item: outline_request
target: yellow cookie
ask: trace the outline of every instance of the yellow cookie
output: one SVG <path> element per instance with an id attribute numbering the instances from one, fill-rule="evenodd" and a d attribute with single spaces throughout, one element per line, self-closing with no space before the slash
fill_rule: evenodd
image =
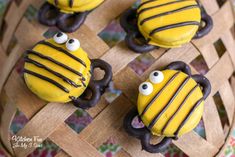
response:
<path id="1" fill-rule="evenodd" d="M 30 90 L 42 99 L 51 102 L 69 102 L 73 97 L 77 98 L 82 94 L 87 87 L 91 77 L 91 62 L 86 53 L 80 46 L 80 42 L 76 39 L 68 39 L 67 34 L 61 33 L 56 34 L 53 39 L 44 40 L 38 43 L 34 46 L 32 50 L 27 50 L 27 55 L 25 59 L 24 72 L 24 78 L 27 85 Z"/>
<path id="2" fill-rule="evenodd" d="M 56 7 L 58 7 L 61 11 L 62 12 L 68 13 L 81 12 L 89 11 L 95 8 L 103 2 L 105 0 L 48 0 L 48 2 Z"/>
<path id="3" fill-rule="evenodd" d="M 138 53 L 142 53 L 149 52 L 157 48 L 163 47 L 164 48 L 173 48 L 182 46 L 184 44 L 189 42 L 193 39 L 198 39 L 203 37 L 211 31 L 213 27 L 213 21 L 210 15 L 208 15 L 202 5 L 196 0 L 142 0 L 138 8 L 131 8 L 124 12 L 120 19 L 120 24 L 127 34 L 125 38 L 126 45 L 133 51 Z"/>
<path id="4" fill-rule="evenodd" d="M 185 43 L 190 42 L 197 32 L 199 28 L 201 20 L 201 12 L 199 6 L 195 0 L 151 0 L 153 1 L 147 0 L 142 0 L 137 12 L 138 20 L 138 26 L 139 30 L 148 42 L 149 44 L 161 47 L 167 48 L 178 47 Z"/>
<path id="5" fill-rule="evenodd" d="M 165 150 L 173 139 L 177 141 L 178 137 L 191 131 L 198 125 L 202 117 L 203 113 L 205 99 L 208 97 L 211 91 L 211 86 L 209 80 L 202 75 L 192 75 L 190 67 L 185 62 L 177 61 L 170 64 L 163 71 L 154 71 L 150 74 L 148 79 L 139 86 L 139 93 L 137 103 L 137 107 L 128 112 L 128 113 L 124 119 L 124 127 L 128 134 L 137 138 L 141 141 L 142 149 L 143 149 L 151 153 L 159 153 Z M 163 139 L 158 143 L 154 145 L 151 141 L 152 136 L 159 136 Z M 133 121 L 135 117 L 138 117 L 139 121 L 143 123 L 142 127 L 133 126 Z"/>
<path id="6" fill-rule="evenodd" d="M 146 80 L 140 87 L 140 91 L 137 104 L 138 111 L 144 124 L 150 129 L 153 135 L 164 136 L 169 137 L 180 136 L 194 129 L 198 124 L 201 119 L 203 113 L 204 101 L 202 92 L 199 85 L 191 77 L 184 73 L 179 71 L 173 70 L 166 70 L 162 71 L 155 71 L 150 75 L 150 79 Z M 196 109 L 192 112 L 191 111 L 196 105 Z"/>

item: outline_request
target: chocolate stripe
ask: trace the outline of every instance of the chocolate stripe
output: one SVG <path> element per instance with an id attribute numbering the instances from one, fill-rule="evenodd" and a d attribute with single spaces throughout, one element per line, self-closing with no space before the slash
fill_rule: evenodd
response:
<path id="1" fill-rule="evenodd" d="M 49 72 L 60 78 L 64 81 L 73 86 L 77 88 L 81 86 L 79 85 L 78 85 L 70 79 L 59 73 L 55 71 L 54 71 L 46 66 L 34 60 L 27 57 L 25 57 L 25 62 L 32 64 Z"/>
<path id="2" fill-rule="evenodd" d="M 178 88 L 177 90 L 168 102 L 164 107 L 154 118 L 151 122 L 148 127 L 150 129 L 154 128 L 153 127 L 162 115 L 170 106 L 175 99 L 185 86 L 188 82 L 190 80 L 190 76 L 188 76 Z"/>
<path id="3" fill-rule="evenodd" d="M 24 69 L 24 73 L 26 73 L 41 79 L 50 83 L 64 91 L 64 92 L 69 93 L 69 90 L 57 82 L 49 78 L 39 74 L 31 71 L 29 70 Z"/>
<path id="4" fill-rule="evenodd" d="M 69 5 L 71 9 L 73 6 L 74 1 L 73 0 L 69 0 Z"/>
<path id="5" fill-rule="evenodd" d="M 85 84 L 83 79 L 81 78 L 80 80 L 83 86 L 86 87 L 86 84 Z"/>
<path id="6" fill-rule="evenodd" d="M 186 21 L 188 22 L 183 22 L 169 25 L 157 28 L 150 32 L 150 36 L 151 36 L 156 33 L 162 31 L 174 28 L 185 26 L 191 25 L 195 25 L 199 26 L 201 24 L 199 22 L 195 21 Z"/>
<path id="7" fill-rule="evenodd" d="M 58 1 L 60 0 L 54 0 L 54 4 L 57 6 L 59 2 Z"/>
<path id="8" fill-rule="evenodd" d="M 188 100 L 191 95 L 196 89 L 196 88 L 200 86 L 198 84 L 193 88 L 191 90 L 185 98 L 178 108 L 170 118 L 164 126 L 162 130 L 162 132 L 163 134 L 166 128 L 167 128 L 170 123 L 174 118 L 180 110 L 184 105 L 187 100 Z"/>
<path id="9" fill-rule="evenodd" d="M 37 44 L 40 44 L 48 46 L 52 48 L 56 49 L 56 50 L 61 52 L 75 60 L 82 64 L 84 67 L 87 67 L 84 61 L 83 61 L 79 58 L 78 58 L 67 51 L 60 47 L 58 47 L 54 45 L 49 42 L 45 41 L 41 41 Z"/>
<path id="10" fill-rule="evenodd" d="M 52 58 L 44 55 L 33 50 L 27 50 L 27 54 L 35 55 L 36 56 L 42 59 L 43 59 L 53 62 L 53 63 L 58 65 L 59 66 L 63 67 L 64 69 L 68 70 L 73 73 L 83 78 L 84 80 L 85 78 L 84 79 L 83 74 L 73 69 L 66 65 L 61 63 L 62 62 L 59 62 Z"/>
<path id="11" fill-rule="evenodd" d="M 144 19 L 140 22 L 140 25 L 142 25 L 146 22 L 151 20 L 157 18 L 168 15 L 179 12 L 195 8 L 198 8 L 198 5 L 189 5 L 191 6 L 187 6 L 180 8 L 170 11 L 155 15 Z"/>
<path id="12" fill-rule="evenodd" d="M 176 136 L 177 136 L 182 128 L 186 123 L 192 115 L 193 113 L 196 109 L 202 102 L 204 100 L 202 97 L 201 99 L 197 101 L 197 102 L 190 111 L 187 115 L 186 118 L 185 118 L 177 129 L 175 133 L 173 134 Z"/>
<path id="13" fill-rule="evenodd" d="M 146 4 L 156 1 L 159 1 L 157 0 L 151 0 L 147 1 L 143 3 L 140 4 L 139 7 L 140 8 Z"/>
<path id="14" fill-rule="evenodd" d="M 139 15 L 144 12 L 149 10 L 158 8 L 164 6 L 171 5 L 172 4 L 186 2 L 184 1 L 178 0 L 176 1 L 170 2 L 158 5 L 147 8 L 141 9 L 142 10 L 138 11 L 138 15 Z"/>
<path id="15" fill-rule="evenodd" d="M 144 110 L 141 114 L 140 116 L 142 117 L 147 111 L 156 100 L 166 88 L 179 74 L 181 72 L 177 71 L 179 72 L 176 72 L 164 86 L 154 97 L 150 102 L 148 105 L 147 104 Z"/>

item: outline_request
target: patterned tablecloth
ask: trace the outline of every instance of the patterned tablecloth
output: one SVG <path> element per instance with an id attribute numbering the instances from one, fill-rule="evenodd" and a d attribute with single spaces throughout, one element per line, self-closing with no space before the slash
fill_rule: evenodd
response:
<path id="1" fill-rule="evenodd" d="M 103 31 L 99 34 L 102 39 L 111 47 L 124 38 L 125 34 L 118 23 L 118 21 L 112 21 L 110 25 Z M 67 124 L 78 133 L 88 125 L 92 120 L 88 113 L 82 110 L 78 109 L 74 114 L 69 117 L 66 121 Z M 31 157 L 51 157 L 56 155 L 60 151 L 59 147 L 49 140 L 46 140 L 33 153 L 28 156 Z M 153 58 L 148 54 L 144 54 L 139 57 L 135 60 L 129 65 L 137 74 L 141 75 L 153 62 Z M 115 137 L 110 137 L 110 139 L 97 148 L 97 149 L 107 157 L 111 157 L 120 150 L 122 146 L 115 142 Z M 22 112 L 18 111 L 14 119 L 10 130 L 12 135 L 16 134 L 28 121 Z M 233 136 L 229 140 L 229 144 L 223 153 L 222 157 L 235 157 L 235 127 L 233 131 Z M 186 157 L 187 155 L 180 151 L 175 145 L 170 145 L 164 153 L 165 157 Z M 214 99 L 219 103 L 216 103 L 222 120 L 222 124 L 226 125 L 228 120 L 222 103 L 220 103 L 220 97 L 219 95 Z M 201 73 L 206 73 L 206 67 L 204 62 L 202 58 L 198 58 L 196 61 L 191 64 Z M 121 91 L 117 89 L 113 89 L 105 93 L 105 97 L 108 102 L 112 102 L 117 96 L 121 94 Z M 35 20 L 37 10 L 33 7 L 29 7 L 27 12 L 25 15 L 29 21 Z M 0 27 L 4 12 L 9 1 L 7 0 L 0 0 Z M 199 125 L 194 129 L 201 137 L 205 138 L 205 132 L 203 122 L 202 120 Z M 51 37 L 57 30 L 53 28 L 44 33 L 45 37 Z M 21 74 L 22 70 L 23 61 L 21 61 L 17 64 L 16 69 L 19 74 Z M 2 151 L 0 149 L 0 157 L 5 157 Z M 133 122 L 138 126 L 138 120 Z"/>

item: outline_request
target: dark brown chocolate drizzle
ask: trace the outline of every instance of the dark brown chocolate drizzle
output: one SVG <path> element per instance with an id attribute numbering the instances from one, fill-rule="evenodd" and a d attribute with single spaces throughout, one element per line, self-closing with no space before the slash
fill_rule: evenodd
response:
<path id="1" fill-rule="evenodd" d="M 168 15 L 179 12 L 191 9 L 198 8 L 198 5 L 189 5 L 191 6 L 187 6 L 180 8 L 170 11 L 159 14 L 157 14 L 153 16 L 143 19 L 140 23 L 140 25 L 142 25 L 146 22 L 151 20 L 157 18 Z"/>
<path id="2" fill-rule="evenodd" d="M 195 25 L 200 26 L 200 23 L 196 21 L 186 21 L 188 22 L 183 22 L 169 25 L 157 28 L 151 31 L 149 35 L 151 36 L 158 32 L 174 28 L 185 26 L 191 25 Z"/>
<path id="3" fill-rule="evenodd" d="M 177 114 L 186 102 L 191 95 L 196 89 L 198 87 L 199 89 L 199 85 L 197 84 L 188 94 L 178 108 L 166 123 L 163 128 L 162 131 L 163 134 L 164 132 L 167 127 Z"/>
<path id="4" fill-rule="evenodd" d="M 81 78 L 80 80 L 83 86 L 86 87 L 87 87 L 85 83 L 84 82 L 85 80 Z"/>
<path id="5" fill-rule="evenodd" d="M 59 4 L 59 0 L 54 0 L 54 4 L 57 6 Z"/>
<path id="6" fill-rule="evenodd" d="M 44 41 L 41 41 L 37 44 L 40 44 L 48 46 L 52 48 L 56 49 L 56 50 L 61 52 L 73 59 L 77 61 L 83 65 L 85 67 L 87 67 L 86 63 L 79 58 L 78 58 L 70 53 L 64 49 L 60 47 L 58 47 L 48 42 L 43 40 Z"/>
<path id="7" fill-rule="evenodd" d="M 172 4 L 184 2 L 186 1 L 182 1 L 178 0 L 179 1 L 175 1 L 162 4 L 154 6 L 148 8 L 140 9 L 142 10 L 138 11 L 138 15 L 139 15 L 144 12 L 152 9 L 158 8 L 164 6 L 166 6 Z M 141 6 L 138 7 L 141 8 Z"/>
<path id="8" fill-rule="evenodd" d="M 184 11 L 189 9 L 198 8 L 200 7 L 197 5 L 188 5 L 190 6 L 185 6 L 177 9 L 162 13 L 146 18 L 141 21 L 140 20 L 140 25 L 142 25 L 146 22 L 154 19 L 157 18 L 168 15 L 179 12 Z M 151 36 L 157 32 L 158 32 L 174 28 L 190 25 L 196 25 L 200 26 L 200 23 L 196 21 L 187 21 L 185 22 L 177 23 L 160 27 L 155 29 L 151 31 L 149 35 Z M 175 2 L 171 2 L 155 6 L 148 8 L 142 9 L 138 14 L 138 16 L 145 11 L 151 9 L 159 7 L 166 5 L 168 5 L 180 2 L 185 2 L 183 1 L 173 1 Z M 140 9 L 144 4 L 148 4 L 146 2 L 139 6 Z M 146 1 L 149 2 L 153 2 L 151 1 Z"/>
<path id="9" fill-rule="evenodd" d="M 70 98 L 73 102 L 75 106 L 83 109 L 87 109 L 96 105 L 100 99 L 101 96 L 104 92 L 106 88 L 109 88 L 109 85 L 112 79 L 112 67 L 106 62 L 102 60 L 98 59 L 92 59 L 91 62 L 91 73 L 93 73 L 94 69 L 99 68 L 105 72 L 104 77 L 100 80 L 94 80 L 96 79 L 92 76 L 90 81 L 86 89 L 82 95 L 80 97 L 76 98 L 77 97 L 71 96 Z M 88 99 L 86 96 L 88 95 L 86 94 L 91 95 Z M 82 82 L 82 79 L 81 80 Z"/>
<path id="10" fill-rule="evenodd" d="M 169 101 L 163 108 L 154 118 L 150 123 L 148 127 L 150 129 L 150 131 L 162 115 L 168 108 L 172 103 L 180 92 L 190 79 L 190 76 L 188 76 L 178 88 L 176 92 L 174 94 Z"/>
<path id="11" fill-rule="evenodd" d="M 74 1 L 73 0 L 69 0 L 69 5 L 71 9 L 73 6 Z"/>
<path id="12" fill-rule="evenodd" d="M 70 79 L 63 75 L 57 72 L 42 64 L 32 59 L 31 60 L 28 56 L 26 57 L 25 58 L 25 62 L 32 64 L 49 72 L 60 78 L 67 83 L 77 88 L 81 86 L 82 85 L 78 85 Z"/>
<path id="13" fill-rule="evenodd" d="M 33 50 L 27 50 L 27 54 L 29 54 L 34 55 L 38 57 L 52 62 L 57 65 L 62 67 L 71 72 L 81 77 L 83 77 L 81 78 L 85 81 L 86 80 L 83 76 L 83 74 L 77 71 L 62 63 L 57 61 L 54 59 L 50 57 L 44 55 Z"/>
<path id="14" fill-rule="evenodd" d="M 177 136 L 179 132 L 184 125 L 189 119 L 196 109 L 202 102 L 203 101 L 205 100 L 202 98 L 201 99 L 197 101 L 197 102 L 190 111 L 187 115 L 186 117 L 180 125 L 174 134 L 176 136 Z"/>
<path id="15" fill-rule="evenodd" d="M 155 97 L 154 95 L 154 97 L 150 102 L 148 105 L 146 105 L 145 109 L 143 111 L 140 116 L 142 117 L 147 111 L 156 100 L 161 94 L 168 85 L 178 76 L 180 72 L 176 72 L 164 86 L 156 95 Z"/>
<path id="16" fill-rule="evenodd" d="M 151 0 L 147 1 L 143 3 L 142 2 L 139 6 L 139 8 L 146 4 L 156 1 L 159 1 L 157 0 Z"/>
<path id="17" fill-rule="evenodd" d="M 24 69 L 24 71 L 23 72 L 39 78 L 52 84 L 64 91 L 64 92 L 69 93 L 69 90 L 57 82 L 47 77 L 34 72 L 29 70 Z"/>

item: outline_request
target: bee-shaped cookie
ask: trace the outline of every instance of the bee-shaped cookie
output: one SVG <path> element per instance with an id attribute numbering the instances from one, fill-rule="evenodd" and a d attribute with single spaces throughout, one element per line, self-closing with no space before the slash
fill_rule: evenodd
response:
<path id="1" fill-rule="evenodd" d="M 172 139 L 177 140 L 178 136 L 180 136 L 192 130 L 197 126 L 201 119 L 203 112 L 204 106 L 204 102 L 210 93 L 211 89 L 210 83 L 208 79 L 201 75 L 191 75 L 191 71 L 190 67 L 183 62 L 173 62 L 164 69 L 166 70 L 158 71 L 153 71 L 150 75 L 148 80 L 139 86 L 139 93 L 137 103 L 137 107 L 130 111 L 126 116 L 124 120 L 124 128 L 130 135 L 140 139 L 142 147 L 145 150 L 152 153 L 156 153 L 161 152 L 171 143 Z M 144 124 L 144 128 L 136 128 L 132 126 L 132 121 L 137 115 L 140 121 Z M 162 141 L 157 144 L 151 144 L 150 142 L 151 136 L 159 136 L 163 137 Z"/>
<path id="2" fill-rule="evenodd" d="M 150 51 L 155 49 L 159 47 L 168 48 L 180 47 L 181 45 L 189 42 L 193 39 L 201 38 L 210 32 L 213 26 L 213 22 L 211 17 L 207 14 L 204 8 L 200 5 L 198 1 L 194 0 L 141 0 L 141 3 L 137 9 L 130 9 L 125 12 L 121 17 L 120 21 L 121 25 L 127 33 L 126 39 L 126 43 L 129 48 L 137 53 L 141 53 Z"/>
<path id="3" fill-rule="evenodd" d="M 50 26 L 57 26 L 61 31 L 66 32 L 73 32 L 77 30 L 84 22 L 89 12 L 93 9 L 99 6 L 104 0 L 47 0 L 42 6 L 39 11 L 38 16 L 39 22 L 45 25 Z"/>
<path id="4" fill-rule="evenodd" d="M 99 59 L 95 59 L 89 60 L 87 53 L 80 47 L 80 43 L 76 38 L 69 39 L 65 33 L 59 32 L 52 38 L 45 40 L 41 41 L 34 46 L 31 50 L 27 50 L 25 55 L 24 74 L 24 78 L 25 82 L 30 90 L 39 97 L 44 100 L 49 102 L 53 102 L 66 103 L 72 101 L 75 106 L 85 109 L 92 107 L 98 102 L 101 96 L 105 90 L 108 86 L 112 79 L 112 69 L 110 65 L 104 61 Z M 104 77 L 100 80 L 96 80 L 93 76 L 93 72 L 95 68 L 100 68 L 105 72 Z M 88 99 L 88 95 L 90 96 Z M 87 94 L 90 93 L 91 95 Z"/>

